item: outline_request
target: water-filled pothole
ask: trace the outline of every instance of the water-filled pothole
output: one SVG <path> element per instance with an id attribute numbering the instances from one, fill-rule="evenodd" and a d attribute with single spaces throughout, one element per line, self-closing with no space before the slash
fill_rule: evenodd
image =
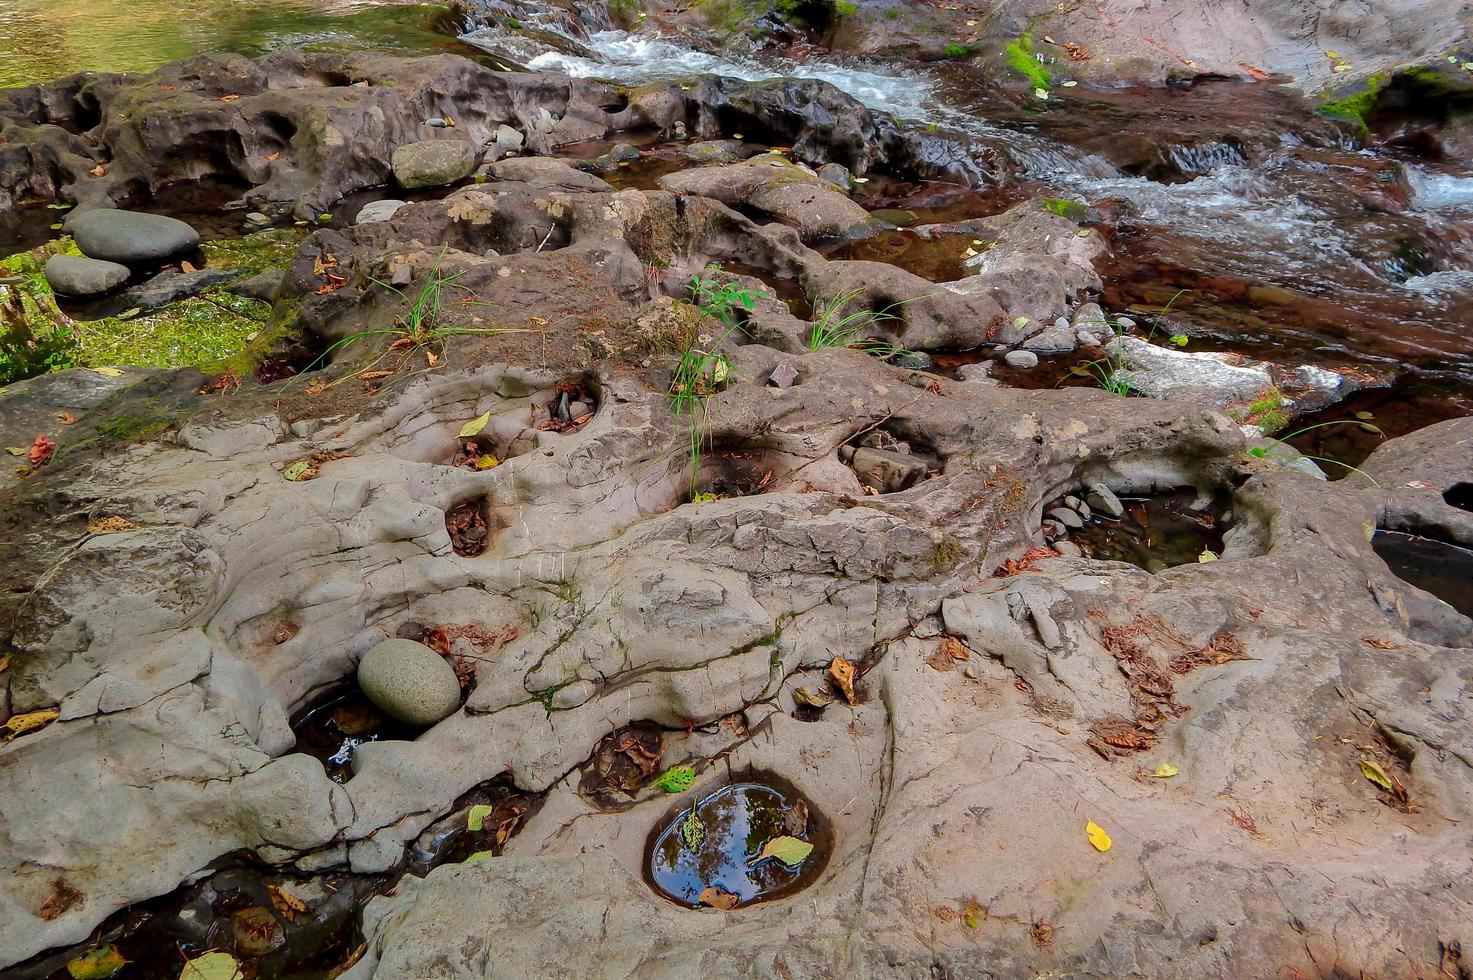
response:
<path id="1" fill-rule="evenodd" d="M 406 871 L 421 876 L 442 865 L 483 859 L 489 856 L 500 856 L 508 843 L 542 804 L 546 794 L 535 794 L 518 788 L 508 776 L 503 775 L 474 787 L 458 799 L 447 814 L 426 828 L 409 849 Z"/>
<path id="2" fill-rule="evenodd" d="M 1224 513 L 1213 501 L 1204 501 L 1193 487 L 1181 487 L 1148 496 L 1124 496 L 1116 498 L 1119 506 L 1114 507 L 1096 491 L 1079 496 L 1067 495 L 1044 508 L 1045 533 L 1056 549 L 1067 553 L 1071 544 L 1085 557 L 1133 564 L 1152 572 L 1217 558 L 1223 550 Z"/>
<path id="3" fill-rule="evenodd" d="M 1405 532 L 1377 529 L 1372 540 L 1373 548 L 1396 576 L 1424 591 L 1436 596 L 1465 616 L 1473 617 L 1473 550 L 1462 546 Z"/>
<path id="4" fill-rule="evenodd" d="M 602 738 L 590 758 L 579 770 L 578 792 L 604 811 L 618 811 L 626 809 L 636 802 L 635 793 L 650 782 L 659 773 L 663 744 L 663 731 L 652 723 L 635 723 L 615 730 Z"/>
<path id="5" fill-rule="evenodd" d="M 1443 495 L 1444 501 L 1451 506 L 1463 510 L 1473 512 L 1473 482 L 1460 482 L 1449 488 Z"/>
<path id="6" fill-rule="evenodd" d="M 682 809 L 656 829 L 646 849 L 646 876 L 656 892 L 676 903 L 691 908 L 711 906 L 728 910 L 785 897 L 813 883 L 824 869 L 833 849 L 833 836 L 824 819 L 798 791 L 776 777 L 764 776 L 761 781 L 731 783 Z"/>
<path id="7" fill-rule="evenodd" d="M 366 741 L 414 740 L 424 730 L 396 720 L 376 708 L 354 683 L 335 690 L 292 718 L 291 726 L 297 738 L 295 751 L 312 756 L 322 762 L 329 778 L 341 784 L 352 778 L 351 762 L 355 750 Z"/>
<path id="8" fill-rule="evenodd" d="M 849 444 L 841 446 L 838 452 L 840 460 L 852 468 L 867 491 L 878 494 L 899 492 L 910 488 L 939 472 L 942 461 L 924 442 L 912 435 L 886 425 L 861 434 Z"/>

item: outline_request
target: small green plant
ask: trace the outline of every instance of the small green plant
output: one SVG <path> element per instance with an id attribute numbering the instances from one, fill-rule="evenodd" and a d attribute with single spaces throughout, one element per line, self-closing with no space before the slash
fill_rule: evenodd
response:
<path id="1" fill-rule="evenodd" d="M 371 282 L 389 290 L 408 302 L 408 307 L 396 317 L 393 326 L 359 331 L 342 338 L 327 347 L 302 373 L 321 367 L 334 352 L 364 339 L 377 336 L 394 338 L 374 364 L 392 351 L 406 349 L 428 351 L 432 365 L 443 354 L 445 342 L 450 336 L 473 335 L 494 335 L 530 331 L 507 328 L 481 328 L 443 325 L 440 320 L 450 290 L 466 290 L 456 282 L 465 274 L 460 271 L 447 274 L 441 270 L 446 248 L 442 246 L 423 283 L 412 296 L 391 284 L 375 278 Z"/>
<path id="2" fill-rule="evenodd" d="M 863 291 L 856 288 L 817 303 L 814 308 L 813 326 L 807 345 L 809 350 L 816 351 L 834 348 L 884 346 L 884 343 L 862 335 L 871 327 L 881 322 L 899 320 L 898 316 L 890 312 L 891 306 L 881 311 L 863 310 L 847 311 Z"/>
<path id="3" fill-rule="evenodd" d="M 1281 430 L 1288 424 L 1289 418 L 1283 393 L 1277 386 L 1270 386 L 1263 389 L 1247 407 L 1228 413 L 1238 422 L 1258 426 L 1263 433 L 1268 434 Z"/>
<path id="4" fill-rule="evenodd" d="M 1300 453 L 1289 445 L 1289 441 L 1309 432 L 1329 427 L 1343 425 L 1354 425 L 1385 438 L 1384 432 L 1376 426 L 1368 422 L 1354 419 L 1346 419 L 1319 423 L 1298 429 L 1281 437 L 1273 437 L 1269 445 L 1257 446 L 1248 448 L 1248 455 L 1254 458 L 1273 460 L 1288 458 L 1287 454 L 1274 455 L 1285 449 L 1290 450 L 1300 457 L 1319 463 L 1328 463 L 1364 477 L 1375 486 L 1381 486 L 1373 477 L 1356 467 L 1331 458 Z"/>
<path id="5" fill-rule="evenodd" d="M 740 282 L 724 275 L 720 265 L 712 264 L 702 273 L 692 277 L 687 287 L 691 303 L 729 326 L 737 326 L 734 311 L 738 308 L 749 311 L 755 308 L 756 299 L 770 298 L 769 294 L 744 287 Z"/>
<path id="6" fill-rule="evenodd" d="M 653 785 L 667 793 L 674 794 L 682 793 L 691 788 L 695 781 L 696 775 L 694 768 L 688 765 L 676 765 L 665 770 L 653 781 Z"/>
<path id="7" fill-rule="evenodd" d="M 943 51 L 943 55 L 946 59 L 955 60 L 966 58 L 971 52 L 971 48 L 967 45 L 959 43 L 951 43 L 946 46 Z"/>
<path id="8" fill-rule="evenodd" d="M 834 7 L 835 14 L 840 17 L 850 17 L 855 16 L 858 12 L 858 6 L 850 0 L 836 0 Z"/>
<path id="9" fill-rule="evenodd" d="M 1005 53 L 1009 66 L 1029 80 L 1035 88 L 1047 94 L 1053 83 L 1053 75 L 1034 52 L 1031 32 L 1027 32 L 1005 46 Z"/>

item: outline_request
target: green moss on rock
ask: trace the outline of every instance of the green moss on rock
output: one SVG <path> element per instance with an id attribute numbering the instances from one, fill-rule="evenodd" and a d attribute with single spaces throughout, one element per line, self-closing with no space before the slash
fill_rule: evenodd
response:
<path id="1" fill-rule="evenodd" d="M 1005 50 L 1008 65 L 1025 77 L 1037 88 L 1051 89 L 1053 82 L 1053 76 L 1049 69 L 1036 58 L 1033 47 L 1031 30 L 1025 32 L 1018 38 L 1006 45 Z"/>
<path id="2" fill-rule="evenodd" d="M 1364 87 L 1358 91 L 1340 98 L 1321 102 L 1318 108 L 1321 113 L 1329 117 L 1349 120 L 1356 123 L 1363 133 L 1367 128 L 1366 120 L 1369 113 L 1374 107 L 1379 95 L 1389 82 L 1389 76 L 1384 73 L 1377 73 L 1368 77 Z"/>

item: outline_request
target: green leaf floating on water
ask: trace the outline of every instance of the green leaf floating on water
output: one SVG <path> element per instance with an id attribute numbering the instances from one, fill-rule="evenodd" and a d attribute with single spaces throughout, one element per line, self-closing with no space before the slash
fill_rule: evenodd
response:
<path id="1" fill-rule="evenodd" d="M 685 792 L 693 785 L 696 775 L 694 768 L 688 765 L 676 765 L 665 770 L 654 780 L 653 785 L 671 794 Z"/>
<path id="2" fill-rule="evenodd" d="M 680 836 L 687 849 L 694 853 L 699 847 L 705 835 L 704 825 L 698 817 L 694 805 L 680 824 Z"/>
<path id="3" fill-rule="evenodd" d="M 179 980 L 242 980 L 243 975 L 235 958 L 228 953 L 220 952 L 212 952 L 188 961 L 181 972 Z"/>
<path id="4" fill-rule="evenodd" d="M 111 977 L 125 965 L 126 961 L 114 946 L 109 943 L 93 948 L 67 962 L 67 973 L 75 980 L 104 980 Z"/>
<path id="5" fill-rule="evenodd" d="M 748 862 L 749 866 L 754 865 L 768 858 L 774 858 L 789 868 L 799 866 L 815 848 L 813 844 L 791 836 L 781 836 L 769 840 L 757 857 Z"/>
<path id="6" fill-rule="evenodd" d="M 467 820 L 467 827 L 469 831 L 476 832 L 484 831 L 484 819 L 493 813 L 493 807 L 485 804 L 476 804 L 469 809 Z"/>

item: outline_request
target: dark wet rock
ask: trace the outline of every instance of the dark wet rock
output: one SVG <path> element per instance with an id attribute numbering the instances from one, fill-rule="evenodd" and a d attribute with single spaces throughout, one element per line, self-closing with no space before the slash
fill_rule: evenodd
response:
<path id="1" fill-rule="evenodd" d="M 731 163 L 746 159 L 760 152 L 759 148 L 737 140 L 710 140 L 693 143 L 682 148 L 680 152 L 682 157 L 694 163 L 702 165 L 717 165 Z"/>
<path id="2" fill-rule="evenodd" d="M 791 361 L 785 360 L 779 363 L 769 376 L 768 383 L 778 388 L 788 388 L 793 386 L 799 378 L 799 372 Z"/>
<path id="3" fill-rule="evenodd" d="M 146 311 L 161 308 L 199 294 L 205 290 L 241 278 L 238 270 L 206 268 L 190 272 L 166 271 L 126 291 L 123 300 L 127 305 Z"/>
<path id="4" fill-rule="evenodd" d="M 248 227 L 263 228 L 267 227 L 273 224 L 272 219 L 267 215 L 258 211 L 250 211 L 245 216 L 245 222 Z"/>
<path id="5" fill-rule="evenodd" d="M 285 271 L 281 269 L 269 269 L 225 287 L 228 292 L 248 298 L 271 302 L 285 277 Z"/>
<path id="6" fill-rule="evenodd" d="M 818 176 L 822 179 L 832 183 L 845 193 L 850 193 L 854 186 L 852 176 L 846 167 L 837 163 L 828 163 L 818 169 Z"/>
<path id="7" fill-rule="evenodd" d="M 896 366 L 910 370 L 931 371 L 935 366 L 934 358 L 922 351 L 903 351 L 890 359 Z"/>
<path id="8" fill-rule="evenodd" d="M 364 693 L 374 705 L 392 717 L 411 725 L 428 726 L 440 721 L 455 711 L 460 704 L 461 692 L 454 671 L 446 660 L 422 643 L 397 638 L 380 642 L 366 652 L 357 667 L 357 680 Z"/>
<path id="9" fill-rule="evenodd" d="M 113 209 L 95 208 L 71 213 L 64 223 L 65 230 L 72 235 L 79 249 L 88 257 L 124 264 L 140 264 L 158 261 L 189 252 L 198 247 L 200 240 L 198 233 L 185 222 L 168 216 Z"/>
<path id="10" fill-rule="evenodd" d="M 354 218 L 354 224 L 363 224 L 375 222 L 388 221 L 404 207 L 408 206 L 408 202 L 392 199 L 384 199 L 367 203 L 358 212 Z"/>
<path id="11" fill-rule="evenodd" d="M 399 186 L 407 190 L 436 187 L 452 184 L 464 179 L 475 169 L 476 159 L 475 148 L 467 142 L 457 139 L 421 141 L 400 146 L 393 151 L 391 164 L 394 177 Z"/>
<path id="12" fill-rule="evenodd" d="M 53 256 L 46 261 L 43 272 L 48 283 L 56 293 L 74 296 L 87 296 L 103 294 L 112 291 L 127 281 L 131 274 L 126 266 L 113 262 L 63 254 Z"/>

